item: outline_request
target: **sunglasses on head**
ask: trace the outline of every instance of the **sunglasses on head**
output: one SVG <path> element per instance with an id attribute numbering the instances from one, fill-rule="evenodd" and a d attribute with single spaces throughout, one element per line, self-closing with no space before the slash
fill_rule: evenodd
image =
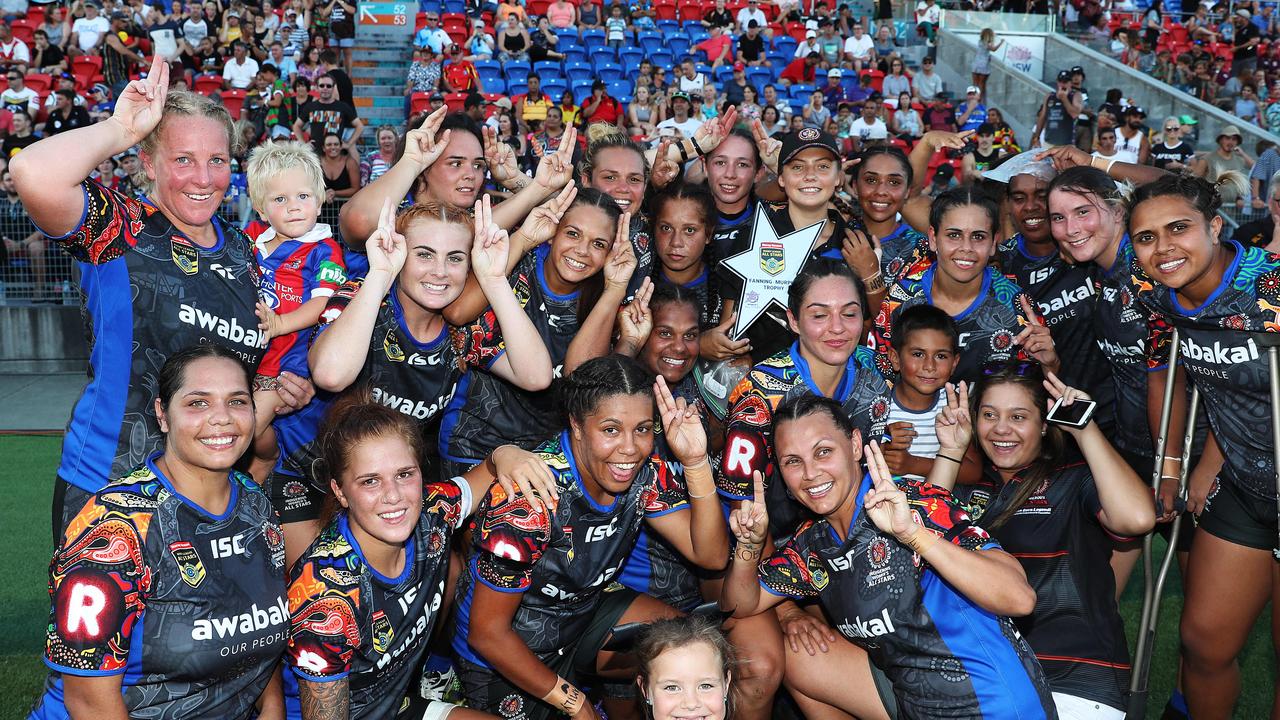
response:
<path id="1" fill-rule="evenodd" d="M 982 368 L 982 376 L 987 377 L 1004 377 L 1013 376 L 1020 377 L 1043 378 L 1043 370 L 1040 362 L 1009 359 L 1010 360 L 992 361 L 984 364 Z"/>

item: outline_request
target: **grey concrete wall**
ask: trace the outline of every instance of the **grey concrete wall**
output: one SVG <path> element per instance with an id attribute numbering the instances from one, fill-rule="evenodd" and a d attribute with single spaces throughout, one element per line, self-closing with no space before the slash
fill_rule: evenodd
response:
<path id="1" fill-rule="evenodd" d="M 87 364 L 88 352 L 80 308 L 76 306 L 0 306 L 0 373 L 37 373 L 83 371 Z"/>
<path id="2" fill-rule="evenodd" d="M 1015 132 L 1020 145 L 1025 148 L 1030 147 L 1030 139 L 1040 104 L 1051 89 L 1037 78 L 994 61 L 987 85 L 987 106 L 1000 109 L 1006 121 Z M 935 67 L 956 103 L 964 99 L 964 90 L 971 82 L 971 69 L 976 47 L 944 27 L 939 32 Z"/>

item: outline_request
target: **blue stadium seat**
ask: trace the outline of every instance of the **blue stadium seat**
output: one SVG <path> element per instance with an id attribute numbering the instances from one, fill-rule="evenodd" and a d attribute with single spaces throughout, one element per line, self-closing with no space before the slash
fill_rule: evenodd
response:
<path id="1" fill-rule="evenodd" d="M 515 80 L 523 81 L 527 76 L 531 70 L 530 64 L 525 61 L 509 61 L 503 64 L 503 71 L 505 76 L 508 81 Z"/>
<path id="2" fill-rule="evenodd" d="M 624 63 L 634 59 L 636 67 L 645 58 L 646 54 L 644 50 L 638 47 L 625 46 L 618 51 L 621 58 Z"/>
<path id="3" fill-rule="evenodd" d="M 670 50 L 677 56 L 683 56 L 688 54 L 691 43 L 687 35 L 681 33 L 669 34 L 666 38 L 666 47 Z"/>
<path id="4" fill-rule="evenodd" d="M 680 27 L 679 22 L 675 20 L 658 20 L 656 24 L 660 32 L 665 34 L 668 33 L 680 32 Z"/>
<path id="5" fill-rule="evenodd" d="M 652 31 L 642 31 L 638 33 L 637 40 L 641 48 L 647 53 L 651 54 L 663 48 L 663 33 Z"/>
<path id="6" fill-rule="evenodd" d="M 568 85 L 560 77 L 552 80 L 543 81 L 541 88 L 543 93 L 553 98 L 558 98 L 568 89 Z"/>
<path id="7" fill-rule="evenodd" d="M 663 50 L 661 51 L 649 53 L 648 57 L 655 67 L 662 67 L 670 72 L 675 65 L 675 60 L 674 55 L 669 51 Z"/>
<path id="8" fill-rule="evenodd" d="M 695 62 L 695 68 L 696 72 L 707 76 L 708 77 L 712 77 L 713 73 L 711 65 L 703 62 Z"/>
<path id="9" fill-rule="evenodd" d="M 589 80 L 594 77 L 595 72 L 592 66 L 585 62 L 578 62 L 570 63 L 566 62 L 565 69 L 566 76 L 573 82 L 585 79 Z"/>
<path id="10" fill-rule="evenodd" d="M 533 71 L 544 78 L 551 76 L 560 76 L 562 72 L 561 62 L 546 60 L 533 63 Z"/>
<path id="11" fill-rule="evenodd" d="M 443 7 L 443 13 L 465 14 L 467 11 L 465 0 L 444 0 Z"/>
<path id="12" fill-rule="evenodd" d="M 482 77 L 485 73 L 500 75 L 502 74 L 502 67 L 500 63 L 494 60 L 486 60 L 481 59 L 473 61 L 473 65 L 477 71 Z"/>
<path id="13" fill-rule="evenodd" d="M 605 44 L 606 36 L 604 29 L 594 29 L 584 29 L 581 34 L 582 42 L 584 46 L 588 46 L 592 44 L 592 40 L 601 45 Z"/>
<path id="14" fill-rule="evenodd" d="M 620 64 L 613 58 L 606 55 L 598 55 L 592 57 L 592 65 L 598 73 L 603 68 L 615 68 L 620 70 L 621 68 Z"/>
<path id="15" fill-rule="evenodd" d="M 571 90 L 576 98 L 582 98 L 590 95 L 592 91 L 593 79 L 586 80 L 574 80 L 571 85 Z"/>
<path id="16" fill-rule="evenodd" d="M 698 29 L 702 29 L 701 22 L 700 20 L 686 20 L 681 23 L 681 27 L 687 32 L 691 32 Z"/>
<path id="17" fill-rule="evenodd" d="M 486 93 L 497 93 L 501 94 L 506 93 L 507 89 L 506 83 L 500 75 L 495 75 L 489 76 L 485 75 L 481 75 L 481 80 Z"/>
<path id="18" fill-rule="evenodd" d="M 709 32 L 704 28 L 699 25 L 695 28 L 686 30 L 687 33 L 692 43 L 696 43 L 709 38 Z"/>
<path id="19" fill-rule="evenodd" d="M 614 58 L 617 58 L 617 51 L 613 48 L 602 42 L 598 44 L 593 40 L 584 47 L 588 62 L 592 62 L 594 59 L 603 55 Z"/>
<path id="20" fill-rule="evenodd" d="M 841 77 L 841 84 L 846 92 L 851 92 L 857 89 L 860 85 L 859 78 L 855 75 L 850 73 Z"/>
<path id="21" fill-rule="evenodd" d="M 419 5 L 419 11 L 439 14 L 442 9 L 442 3 L 438 0 L 420 0 Z"/>
<path id="22" fill-rule="evenodd" d="M 793 52 L 788 52 L 784 50 L 776 49 L 766 51 L 766 57 L 773 66 L 783 68 L 793 60 Z"/>
<path id="23" fill-rule="evenodd" d="M 558 38 L 557 51 L 569 44 L 575 46 L 579 45 L 579 38 L 578 33 L 574 30 L 562 29 L 564 30 L 555 30 L 554 33 Z"/>
<path id="24" fill-rule="evenodd" d="M 798 98 L 806 102 L 815 89 L 815 86 L 808 84 L 801 84 L 797 83 L 789 87 L 789 97 L 793 99 Z"/>
<path id="25" fill-rule="evenodd" d="M 609 63 L 607 64 L 597 64 L 596 69 L 596 73 L 597 77 L 607 83 L 619 80 L 623 77 L 623 68 L 619 65 L 615 63 Z"/>
<path id="26" fill-rule="evenodd" d="M 768 68 L 762 67 L 749 67 L 745 72 L 746 79 L 761 91 L 765 85 L 773 82 L 773 74 Z"/>
<path id="27" fill-rule="evenodd" d="M 802 114 L 803 109 L 808 102 L 808 98 L 807 97 L 803 99 L 795 98 L 788 99 L 788 104 L 794 114 Z"/>
<path id="28" fill-rule="evenodd" d="M 528 91 L 527 83 L 522 80 L 518 81 L 508 81 L 506 89 L 507 94 L 513 97 L 520 95 L 526 94 Z M 545 93 L 545 88 L 542 89 Z"/>
<path id="29" fill-rule="evenodd" d="M 793 57 L 798 46 L 798 42 L 793 38 L 787 35 L 774 36 L 773 43 L 774 49 L 786 52 L 788 57 Z"/>
<path id="30" fill-rule="evenodd" d="M 589 64 L 588 59 L 588 50 L 580 48 L 575 48 L 562 52 L 565 55 L 564 62 L 566 68 L 573 64 Z"/>
<path id="31" fill-rule="evenodd" d="M 627 76 L 633 76 L 638 74 L 640 62 L 640 59 L 633 57 L 627 57 L 622 63 L 624 70 L 624 74 Z"/>
<path id="32" fill-rule="evenodd" d="M 634 84 L 629 80 L 624 79 L 608 83 L 607 90 L 608 94 L 616 99 L 624 95 L 631 96 Z"/>

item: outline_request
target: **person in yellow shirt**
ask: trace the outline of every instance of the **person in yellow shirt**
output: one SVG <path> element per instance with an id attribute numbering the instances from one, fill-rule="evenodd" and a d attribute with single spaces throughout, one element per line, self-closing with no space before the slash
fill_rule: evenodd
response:
<path id="1" fill-rule="evenodd" d="M 548 109 L 556 103 L 542 92 L 539 74 L 531 73 L 527 77 L 527 93 L 514 98 L 515 111 L 518 119 L 531 132 L 535 132 L 546 118 Z"/>

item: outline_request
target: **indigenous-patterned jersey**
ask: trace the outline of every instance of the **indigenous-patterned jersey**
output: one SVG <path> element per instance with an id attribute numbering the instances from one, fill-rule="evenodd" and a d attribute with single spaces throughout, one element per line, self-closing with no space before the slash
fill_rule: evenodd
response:
<path id="1" fill-rule="evenodd" d="M 734 389 L 730 397 L 733 409 L 727 426 L 725 448 L 717 477 L 718 492 L 725 500 L 745 500 L 753 497 L 752 471 L 761 471 L 769 486 L 782 486 L 771 481 L 776 470 L 771 438 L 772 413 L 788 398 L 809 394 L 822 395 L 812 378 L 808 363 L 801 355 L 798 340 L 790 348 L 755 366 Z M 865 439 L 875 439 L 884 436 L 890 403 L 890 387 L 876 367 L 873 350 L 859 345 L 847 361 L 843 376 L 833 396 Z"/>
<path id="2" fill-rule="evenodd" d="M 108 189 L 91 180 L 83 183 L 84 215 L 77 229 L 53 240 L 78 262 L 90 351 L 89 381 L 76 405 L 64 438 L 59 477 L 85 490 L 96 491 L 109 480 L 129 473 L 163 446 L 153 408 L 159 370 L 170 355 L 183 348 L 202 343 L 216 343 L 234 351 L 251 367 L 257 366 L 268 346 L 255 315 L 259 278 L 250 243 L 240 231 L 212 218 L 218 241 L 212 248 L 202 248 L 186 237 L 156 207 Z"/>
<path id="3" fill-rule="evenodd" d="M 786 321 L 785 312 L 774 307 L 765 311 L 741 336 L 750 340 L 752 361 L 756 363 L 763 361 L 786 347 L 795 338 Z M 813 249 L 805 261 L 806 266 L 818 258 L 843 260 L 841 252 L 846 228 L 861 229 L 860 220 L 850 224 L 836 210 L 829 210 L 826 222 L 834 226 L 830 239 Z M 760 204 L 758 211 L 763 211 L 772 223 L 778 235 L 784 236 L 796 230 L 789 214 L 787 204 Z M 734 273 L 723 267 L 722 262 L 718 273 L 723 297 L 733 300 L 737 304 L 741 297 L 743 286 L 741 279 Z M 736 244 L 728 250 L 728 255 L 716 257 L 721 261 L 749 249 L 753 241 L 753 225 L 748 223 L 735 236 Z"/>
<path id="4" fill-rule="evenodd" d="M 421 664 L 442 602 L 447 573 L 450 537 L 460 528 L 472 505 L 469 485 L 452 481 L 426 484 L 422 513 L 406 545 L 403 571 L 396 577 L 384 576 L 369 564 L 350 528 L 347 513 L 341 512 L 319 535 L 292 570 L 288 594 L 291 629 L 285 660 L 300 679 L 316 683 L 347 679 L 350 692 L 350 718 L 389 718 L 411 706 L 409 695 L 421 673 Z"/>
<path id="5" fill-rule="evenodd" d="M 300 238 L 284 241 L 269 255 L 265 247 L 277 237 L 274 229 L 268 228 L 254 242 L 255 259 L 261 272 L 260 294 L 261 300 L 279 316 L 298 310 L 305 303 L 315 298 L 332 296 L 337 288 L 346 282 L 343 252 L 326 224 L 319 224 Z M 284 370 L 306 377 L 310 375 L 307 360 L 309 329 L 274 337 L 270 342 L 267 352 L 258 368 L 258 375 L 275 377 Z"/>
<path id="6" fill-rule="evenodd" d="M 635 542 L 642 520 L 688 509 L 687 494 L 679 481 L 657 457 L 643 463 L 630 488 L 607 506 L 599 505 L 584 489 L 570 444 L 569 431 L 565 431 L 536 450 L 555 475 L 560 499 L 554 511 L 534 511 L 523 496 L 507 496 L 497 484 L 491 487 L 472 524 L 473 539 L 466 570 L 459 579 L 457 629 L 452 646 L 462 658 L 485 667 L 492 666 L 469 645 L 470 614 L 475 582 L 499 592 L 524 594 L 510 626 L 544 662 L 560 650 L 571 647 L 587 628 L 606 586 L 618 573 Z"/>
<path id="7" fill-rule="evenodd" d="M 985 362 L 1005 360 L 1015 355 L 1023 359 L 1031 359 L 1013 342 L 1028 321 L 1022 309 L 1019 294 L 1030 299 L 1018 285 L 988 266 L 984 271 L 981 288 L 972 304 L 957 316 L 953 316 L 959 331 L 958 342 L 961 354 L 951 380 L 975 382 Z M 901 311 L 918 304 L 933 304 L 932 290 L 936 265 L 929 262 L 916 264 L 891 286 L 876 318 L 874 336 L 878 362 L 882 372 L 888 375 L 892 372 L 887 353 L 891 345 L 891 329 L 893 321 Z"/>
<path id="8" fill-rule="evenodd" d="M 561 423 L 555 400 L 555 386 L 546 391 L 532 392 L 521 389 L 489 372 L 475 371 L 465 374 L 454 398 L 447 406 L 439 434 L 440 454 L 447 459 L 468 465 L 477 463 L 502 444 L 511 443 L 530 450 L 547 439 Z M 555 377 L 559 377 L 568 348 L 578 330 L 578 291 L 565 295 L 557 295 L 546 285 L 544 268 L 550 249 L 549 244 L 543 244 L 522 258 L 509 278 L 517 299 L 542 339 L 550 356 Z M 491 309 L 481 318 L 492 317 Z"/>
<path id="9" fill-rule="evenodd" d="M 415 338 L 405 325 L 397 289 L 394 285 L 380 306 L 370 340 L 366 361 L 356 382 L 370 386 L 373 400 L 395 409 L 425 425 L 442 412 L 454 394 L 463 371 L 473 365 L 490 366 L 506 350 L 492 314 L 487 312 L 470 328 L 444 327 L 437 337 L 423 342 Z M 353 281 L 342 286 L 331 298 L 324 312 L 318 332 L 322 332 L 339 317 L 361 288 L 363 281 Z"/>
<path id="10" fill-rule="evenodd" d="M 1056 469 L 1008 520 L 992 532 L 1003 548 L 1020 561 L 1038 600 L 1032 615 L 1013 620 L 1035 651 L 1053 691 L 1086 698 L 1120 709 L 1125 707 L 1129 676 L 1129 653 L 1123 626 L 1115 600 L 1115 579 L 1110 564 L 1114 536 L 1105 530 L 1097 517 L 1102 510 L 1092 473 L 1087 464 L 1077 458 Z M 956 497 L 972 499 L 972 506 L 982 513 L 978 520 L 999 517 L 1013 500 L 1022 480 L 1016 477 L 1005 484 L 990 471 L 980 484 L 957 487 Z"/>
<path id="11" fill-rule="evenodd" d="M 901 221 L 893 232 L 880 240 L 881 248 L 881 270 L 885 284 L 891 284 L 905 271 L 921 259 L 929 257 L 929 250 L 927 236 Z"/>
<path id="12" fill-rule="evenodd" d="M 1134 276 L 1145 277 L 1137 264 L 1128 234 L 1122 238 L 1114 264 L 1102 274 L 1098 284 L 1099 292 L 1093 317 L 1098 347 L 1108 362 L 1115 401 L 1109 438 L 1118 449 L 1134 454 L 1150 457 L 1155 452 L 1147 417 L 1148 400 L 1148 371 L 1164 370 L 1164 365 L 1152 366 L 1147 365 L 1147 344 L 1151 319 L 1149 310 L 1136 301 L 1133 283 Z"/>
<path id="13" fill-rule="evenodd" d="M 628 284 L 628 288 L 624 298 L 624 302 L 630 302 L 645 278 L 651 275 L 656 264 L 656 249 L 653 242 L 648 219 L 638 213 L 632 217 L 629 228 L 629 237 L 637 263 Z"/>
<path id="14" fill-rule="evenodd" d="M 719 284 L 712 276 L 709 270 L 705 269 L 700 275 L 688 283 L 681 284 L 683 288 L 692 292 L 697 299 L 699 314 L 699 324 L 701 328 L 714 327 L 720 323 L 720 312 L 722 301 L 719 294 Z M 653 282 L 658 283 L 679 284 L 667 278 L 659 266 L 655 271 Z"/>
<path id="15" fill-rule="evenodd" d="M 1004 274 L 1009 277 L 1031 297 L 1050 330 L 1061 362 L 1060 378 L 1069 386 L 1085 390 L 1099 405 L 1099 420 L 1110 417 L 1113 399 L 1106 367 L 1096 341 L 1094 317 L 1099 271 L 1094 263 L 1074 265 L 1065 262 L 1056 250 L 1047 256 L 1037 257 L 1029 253 L 1020 233 L 997 247 L 996 260 Z"/>
<path id="16" fill-rule="evenodd" d="M 806 521 L 774 555 L 761 561 L 759 569 L 761 587 L 773 594 L 798 599 L 816 598 L 844 637 L 867 651 L 871 660 L 892 682 L 901 718 L 1055 718 L 1051 695 L 1037 660 L 1009 618 L 994 616 L 959 593 L 909 549 L 878 529 L 861 508 L 872 479 L 866 476 L 857 492 L 856 514 L 843 541 L 826 520 Z M 972 551 L 1000 548 L 944 489 L 920 482 L 898 480 L 917 522 L 946 541 Z"/>
<path id="17" fill-rule="evenodd" d="M 131 716 L 171 720 L 194 717 L 255 718 L 254 703 L 272 676 L 288 635 L 288 610 L 285 599 L 284 538 L 265 493 L 246 475 L 231 472 L 229 504 L 221 514 L 212 514 L 178 493 L 156 467 L 154 455 L 143 467 L 101 489 L 69 525 L 50 566 L 51 613 L 44 662 L 54 670 L 32 718 L 67 718 L 61 675 L 92 676 L 121 675 L 124 703 Z"/>
<path id="18" fill-rule="evenodd" d="M 1272 439 L 1268 365 L 1265 353 L 1247 333 L 1280 332 L 1280 257 L 1259 248 L 1246 248 L 1231 240 L 1228 247 L 1236 253 L 1218 287 L 1200 307 L 1185 308 L 1172 289 L 1134 276 L 1135 288 L 1139 301 L 1151 307 L 1163 321 L 1153 324 L 1148 350 L 1152 367 L 1167 364 L 1172 336 L 1169 324 L 1180 332 L 1180 363 L 1186 368 L 1188 377 L 1200 390 L 1214 435 L 1225 459 L 1220 477 L 1235 483 L 1257 497 L 1274 500 L 1276 492 Z"/>

